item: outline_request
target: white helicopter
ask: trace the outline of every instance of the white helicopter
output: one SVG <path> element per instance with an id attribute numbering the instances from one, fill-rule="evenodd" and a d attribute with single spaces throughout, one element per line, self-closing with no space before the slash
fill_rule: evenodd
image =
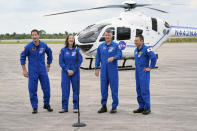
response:
<path id="1" fill-rule="evenodd" d="M 134 39 L 137 34 L 143 34 L 145 43 L 147 45 L 155 51 L 159 48 L 168 37 L 197 37 L 197 28 L 186 27 L 176 26 L 170 26 L 167 22 L 157 18 L 153 18 L 136 11 L 130 11 L 137 7 L 143 7 L 154 10 L 164 13 L 168 13 L 162 10 L 150 7 L 148 7 L 154 4 L 138 4 L 133 1 L 126 1 L 119 5 L 110 5 L 99 7 L 86 9 L 69 11 L 58 13 L 46 15 L 47 16 L 56 15 L 75 12 L 82 11 L 99 9 L 108 8 L 124 8 L 126 12 L 122 12 L 119 17 L 109 19 L 101 21 L 95 24 L 89 26 L 84 29 L 75 36 L 76 40 L 76 43 L 82 51 L 87 57 L 86 59 L 90 59 L 90 63 L 89 68 L 82 68 L 85 69 L 92 69 L 92 62 L 95 57 L 97 49 L 100 43 L 105 41 L 104 36 L 104 32 L 109 29 L 113 32 L 113 40 L 119 44 L 119 48 L 121 49 L 123 54 L 122 58 L 124 61 L 121 67 L 126 68 L 125 64 L 128 59 L 134 59 L 134 51 L 136 47 L 134 43 Z M 180 4 L 174 4 L 177 5 L 182 5 Z M 132 66 L 127 66 L 130 67 Z"/>

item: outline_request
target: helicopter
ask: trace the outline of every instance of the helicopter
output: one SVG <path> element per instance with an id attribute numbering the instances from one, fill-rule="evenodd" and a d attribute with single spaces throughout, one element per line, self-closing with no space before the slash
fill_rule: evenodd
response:
<path id="1" fill-rule="evenodd" d="M 134 51 L 136 47 L 134 41 L 136 35 L 141 34 L 144 36 L 144 43 L 155 51 L 170 37 L 197 37 L 197 28 L 190 27 L 176 26 L 172 26 L 167 22 L 161 19 L 147 16 L 140 12 L 132 10 L 138 7 L 142 7 L 161 12 L 162 13 L 167 13 L 169 12 L 155 8 L 150 7 L 156 4 L 139 4 L 133 1 L 128 0 L 130 1 L 126 1 L 119 5 L 110 5 L 92 8 L 77 10 L 68 11 L 57 13 L 46 15 L 47 16 L 57 15 L 76 12 L 82 11 L 95 10 L 107 8 L 123 8 L 125 11 L 120 14 L 120 16 L 113 18 L 100 21 L 94 24 L 90 25 L 78 33 L 75 37 L 76 43 L 86 57 L 90 62 L 89 67 L 87 68 L 81 67 L 84 69 L 93 69 L 92 64 L 93 60 L 95 57 L 97 49 L 100 43 L 105 42 L 104 34 L 106 30 L 111 30 L 113 34 L 113 41 L 117 42 L 119 47 L 122 51 L 122 56 L 123 62 L 122 66 L 118 66 L 121 68 L 129 68 L 133 66 L 126 66 L 126 61 L 130 59 L 134 59 Z M 182 4 L 172 4 L 175 5 L 184 5 Z M 158 53 L 157 56 L 158 58 Z"/>

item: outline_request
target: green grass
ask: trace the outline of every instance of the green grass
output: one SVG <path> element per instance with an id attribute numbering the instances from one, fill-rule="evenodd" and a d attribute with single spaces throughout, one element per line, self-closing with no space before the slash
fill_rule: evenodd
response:
<path id="1" fill-rule="evenodd" d="M 177 43 L 175 44 L 182 43 L 197 43 L 197 38 L 170 38 L 164 42 L 166 43 L 170 43 L 174 44 Z M 21 40 L 10 41 L 6 41 L 2 40 L 4 41 L 0 41 L 0 44 L 25 44 L 29 43 L 29 41 Z M 44 41 L 45 43 L 50 44 L 64 44 L 64 41 L 58 41 L 58 38 L 56 42 L 56 40 L 54 41 L 49 41 L 51 40 Z"/>
<path id="2" fill-rule="evenodd" d="M 18 40 L 20 41 L 0 41 L 0 44 L 26 44 L 30 42 L 28 41 L 22 41 Z M 44 41 L 45 43 L 50 44 L 64 44 L 64 41 Z"/>
<path id="3" fill-rule="evenodd" d="M 196 43 L 197 42 L 197 38 L 169 38 L 169 39 L 164 42 L 166 43 Z"/>

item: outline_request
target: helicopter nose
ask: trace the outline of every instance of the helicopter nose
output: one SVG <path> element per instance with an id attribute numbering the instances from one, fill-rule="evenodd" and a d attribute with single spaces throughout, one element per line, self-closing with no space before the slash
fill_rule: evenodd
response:
<path id="1" fill-rule="evenodd" d="M 84 52 L 86 52 L 90 50 L 93 46 L 93 44 L 82 44 L 84 45 L 78 44 L 78 47 Z"/>

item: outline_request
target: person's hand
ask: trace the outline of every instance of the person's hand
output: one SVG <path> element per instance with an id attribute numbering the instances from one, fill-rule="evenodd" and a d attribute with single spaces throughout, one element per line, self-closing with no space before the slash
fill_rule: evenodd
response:
<path id="1" fill-rule="evenodd" d="M 69 76 L 71 76 L 75 73 L 71 70 L 69 70 L 67 71 Z"/>
<path id="2" fill-rule="evenodd" d="M 116 58 L 113 57 L 109 57 L 111 58 L 107 58 L 109 59 L 106 61 L 111 62 Z"/>
<path id="3" fill-rule="evenodd" d="M 50 65 L 47 65 L 46 69 L 48 73 L 50 70 Z"/>
<path id="4" fill-rule="evenodd" d="M 23 76 L 27 78 L 28 78 L 28 74 L 27 70 L 23 70 Z"/>
<path id="5" fill-rule="evenodd" d="M 99 74 L 99 69 L 96 69 L 95 72 L 95 76 L 97 76 L 98 78 Z"/>
<path id="6" fill-rule="evenodd" d="M 151 68 L 144 68 L 144 71 L 147 72 L 151 71 L 153 69 Z"/>

